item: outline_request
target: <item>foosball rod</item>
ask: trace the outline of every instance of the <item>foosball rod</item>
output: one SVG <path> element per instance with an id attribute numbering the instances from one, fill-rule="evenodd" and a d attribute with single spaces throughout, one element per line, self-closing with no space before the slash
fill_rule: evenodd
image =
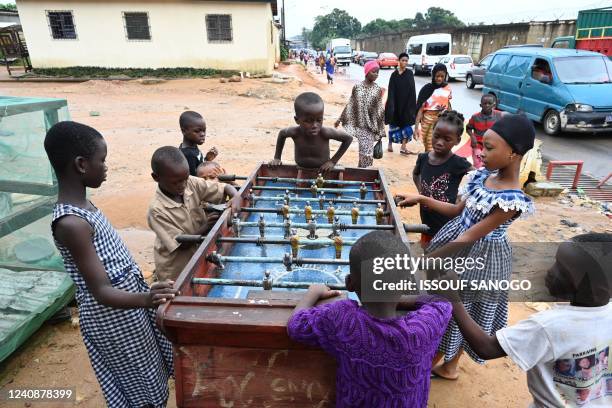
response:
<path id="1" fill-rule="evenodd" d="M 290 239 L 284 239 L 272 237 L 268 238 L 262 238 L 258 236 L 254 236 L 250 237 L 220 237 L 216 242 L 223 243 L 247 243 L 270 244 L 283 244 L 290 243 Z M 185 234 L 176 236 L 176 241 L 179 243 L 200 243 L 205 240 L 206 236 L 202 235 L 189 235 Z M 403 224 L 404 230 L 409 233 L 425 233 L 429 232 L 429 227 L 424 224 Z M 302 241 L 301 244 L 305 243 L 313 245 L 326 245 L 335 243 L 330 239 L 321 238 L 312 240 Z M 347 240 L 343 244 L 349 246 L 354 244 L 355 241 Z"/>
<path id="2" fill-rule="evenodd" d="M 273 287 L 287 289 L 307 289 L 315 282 L 273 282 L 267 283 L 262 281 L 252 280 L 222 279 L 214 278 L 192 278 L 192 284 L 213 285 L 213 286 L 220 285 L 235 286 L 258 287 L 262 287 L 265 289 L 269 290 Z M 324 284 L 332 290 L 346 290 L 345 284 L 329 283 L 325 282 Z"/>
<path id="3" fill-rule="evenodd" d="M 340 223 L 336 226 L 341 230 L 353 229 L 360 230 L 365 230 L 369 229 L 376 230 L 394 230 L 396 226 L 389 224 L 378 225 L 376 224 L 352 224 Z M 265 223 L 265 227 L 274 228 L 285 228 L 287 224 L 281 223 Z M 289 225 L 293 228 L 297 228 L 308 229 L 310 224 L 306 223 L 292 223 Z M 240 222 L 240 227 L 259 227 L 260 224 L 257 222 Z M 335 224 L 324 223 L 326 224 L 316 224 L 316 229 L 331 229 Z"/>
<path id="4" fill-rule="evenodd" d="M 306 179 L 292 178 L 276 177 L 258 176 L 256 180 L 261 181 L 283 182 L 296 183 L 316 183 L 319 181 L 316 179 Z M 361 184 L 370 185 L 380 184 L 380 180 L 376 180 L 373 182 L 360 181 L 352 180 L 322 180 L 324 184 L 352 185 L 360 186 Z"/>
<path id="5" fill-rule="evenodd" d="M 347 203 L 354 204 L 352 203 L 361 204 L 386 204 L 386 200 L 363 200 L 357 199 L 343 198 L 323 197 L 325 203 Z M 253 196 L 252 199 L 254 201 L 277 201 L 282 202 L 286 198 L 282 196 Z M 321 198 L 294 197 L 290 197 L 290 202 L 311 202 L 315 203 Z"/>
<path id="6" fill-rule="evenodd" d="M 312 192 L 312 188 L 298 187 L 293 187 L 255 186 L 250 187 L 254 190 L 263 190 L 278 191 L 301 192 Z M 358 189 L 327 188 L 326 188 L 317 188 L 316 192 L 344 193 L 359 193 L 362 192 Z M 367 190 L 367 192 L 378 193 L 383 191 L 378 189 Z"/>
<path id="7" fill-rule="evenodd" d="M 274 214 L 283 215 L 281 209 L 273 208 L 244 207 L 240 209 L 241 212 L 252 213 L 270 213 Z M 353 213 L 348 210 L 335 210 L 334 213 L 336 215 L 350 215 Z M 361 216 L 375 216 L 377 212 L 373 211 L 360 211 L 359 214 Z M 304 214 L 304 209 L 289 209 L 289 214 Z M 327 214 L 327 210 L 315 210 L 311 210 L 312 214 Z M 383 215 L 388 217 L 389 213 L 388 212 L 384 212 Z M 241 224 L 244 225 L 244 223 Z"/>
<path id="8" fill-rule="evenodd" d="M 295 258 L 284 256 L 286 257 L 267 257 L 245 256 L 230 256 L 220 255 L 214 252 L 206 257 L 207 261 L 214 263 L 220 262 L 223 263 L 227 262 L 246 263 L 277 263 L 284 264 L 288 263 L 299 266 L 307 264 L 339 265 L 349 265 L 349 259 L 336 259 L 314 258 Z"/>

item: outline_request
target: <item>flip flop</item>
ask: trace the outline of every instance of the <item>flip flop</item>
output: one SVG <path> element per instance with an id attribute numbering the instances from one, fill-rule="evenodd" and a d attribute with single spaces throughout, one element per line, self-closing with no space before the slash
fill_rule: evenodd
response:
<path id="1" fill-rule="evenodd" d="M 400 154 L 408 156 L 408 155 L 412 155 L 417 154 L 409 151 L 400 150 Z"/>
<path id="2" fill-rule="evenodd" d="M 388 148 L 387 151 L 389 152 L 393 152 L 393 148 Z"/>
<path id="3" fill-rule="evenodd" d="M 458 375 L 454 377 L 449 377 L 441 375 L 438 373 L 434 372 L 435 368 L 436 367 L 433 367 L 430 376 L 430 378 L 435 379 L 435 378 L 440 379 L 451 381 L 455 381 L 458 379 Z"/>

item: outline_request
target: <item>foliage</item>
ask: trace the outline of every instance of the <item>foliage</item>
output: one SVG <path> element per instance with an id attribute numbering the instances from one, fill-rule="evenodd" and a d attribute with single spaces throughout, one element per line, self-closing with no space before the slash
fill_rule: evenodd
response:
<path id="1" fill-rule="evenodd" d="M 17 11 L 17 9 L 16 4 L 8 3 L 2 4 L 4 3 L 0 3 L 0 11 Z"/>
<path id="2" fill-rule="evenodd" d="M 289 49 L 283 44 L 281 44 L 280 47 L 280 57 L 281 61 L 285 61 L 288 59 L 289 55 Z"/>
<path id="3" fill-rule="evenodd" d="M 372 35 L 389 32 L 403 31 L 413 29 L 421 29 L 462 27 L 466 25 L 456 17 L 451 11 L 436 7 L 430 7 L 425 14 L 417 12 L 413 19 L 407 18 L 400 20 L 386 20 L 378 18 L 370 22 L 363 27 L 362 34 L 368 35 Z"/>
<path id="4" fill-rule="evenodd" d="M 316 17 L 314 26 L 311 35 L 310 41 L 314 48 L 321 49 L 325 49 L 327 41 L 334 38 L 355 38 L 361 31 L 361 24 L 356 18 L 349 15 L 346 11 L 334 8 L 332 12 L 326 15 Z"/>
<path id="5" fill-rule="evenodd" d="M 76 67 L 56 68 L 37 68 L 34 73 L 37 75 L 57 77 L 92 78 L 126 77 L 133 78 L 151 77 L 170 78 L 193 77 L 228 76 L 239 74 L 237 71 L 223 71 L 214 69 L 178 68 L 143 69 L 131 68 L 110 68 L 94 67 L 74 66 Z"/>

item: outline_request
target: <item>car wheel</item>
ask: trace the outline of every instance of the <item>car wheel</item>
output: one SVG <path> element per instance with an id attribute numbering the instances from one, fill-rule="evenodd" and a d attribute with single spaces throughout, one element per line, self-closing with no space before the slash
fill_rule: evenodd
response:
<path id="1" fill-rule="evenodd" d="M 470 89 L 474 89 L 475 85 L 475 84 L 471 75 L 467 75 L 466 78 L 466 87 Z"/>
<path id="2" fill-rule="evenodd" d="M 554 110 L 549 110 L 546 114 L 543 121 L 543 128 L 546 134 L 551 135 L 555 135 L 559 133 L 561 125 L 560 117 L 558 113 Z"/>

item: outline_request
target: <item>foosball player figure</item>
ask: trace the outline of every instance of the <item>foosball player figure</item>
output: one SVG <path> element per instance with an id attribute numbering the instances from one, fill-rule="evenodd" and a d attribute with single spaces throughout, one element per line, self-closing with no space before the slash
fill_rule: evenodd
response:
<path id="1" fill-rule="evenodd" d="M 287 204 L 288 206 L 290 202 L 290 195 L 289 190 L 285 190 L 284 200 Z"/>
<path id="2" fill-rule="evenodd" d="M 316 230 L 316 222 L 311 220 L 311 221 L 308 222 L 308 229 L 309 233 L 308 238 L 311 239 L 317 239 Z"/>
<path id="3" fill-rule="evenodd" d="M 323 177 L 321 173 L 319 173 L 317 178 L 316 180 L 316 184 L 318 188 L 322 188 L 325 182 L 325 179 Z"/>
<path id="4" fill-rule="evenodd" d="M 261 239 L 265 237 L 265 223 L 264 216 L 265 215 L 261 214 L 258 222 L 258 226 Z"/>
<path id="5" fill-rule="evenodd" d="M 341 259 L 342 253 L 343 241 L 342 236 L 338 235 L 333 238 L 333 240 L 335 248 L 335 255 L 336 259 Z"/>
<path id="6" fill-rule="evenodd" d="M 290 209 L 287 201 L 285 200 L 281 209 L 282 214 L 284 219 L 288 220 L 289 218 L 289 211 Z"/>
<path id="7" fill-rule="evenodd" d="M 306 222 L 308 222 L 312 220 L 312 207 L 310 206 L 310 202 L 306 202 L 304 209 L 305 218 Z"/>
<path id="8" fill-rule="evenodd" d="M 315 198 L 317 197 L 318 189 L 317 185 L 314 183 L 313 182 L 310 188 L 311 193 L 314 199 Z"/>
<path id="9" fill-rule="evenodd" d="M 324 209 L 324 205 L 325 197 L 323 193 L 320 193 L 318 201 L 319 201 L 319 209 L 322 210 Z"/>
<path id="10" fill-rule="evenodd" d="M 339 222 L 339 218 L 340 217 L 336 216 L 332 225 L 332 232 L 330 236 L 332 238 L 340 235 L 339 232 L 340 226 Z"/>
<path id="11" fill-rule="evenodd" d="M 239 214 L 234 214 L 234 216 L 232 220 L 232 229 L 235 237 L 240 237 L 241 231 L 240 219 L 238 215 Z"/>
<path id="12" fill-rule="evenodd" d="M 296 258 L 298 257 L 299 243 L 299 235 L 297 234 L 297 230 L 293 229 L 292 231 L 292 235 L 290 239 L 290 243 L 292 251 L 292 255 L 295 259 Z"/>
<path id="13" fill-rule="evenodd" d="M 291 236 L 291 222 L 289 218 L 285 218 L 283 226 L 284 230 L 284 238 L 287 239 Z"/>
<path id="14" fill-rule="evenodd" d="M 290 253 L 285 253 L 283 257 L 283 263 L 285 267 L 288 272 L 292 271 L 292 267 L 293 259 Z"/>
<path id="15" fill-rule="evenodd" d="M 327 215 L 328 223 L 331 224 L 333 223 L 335 214 L 335 209 L 332 202 L 330 200 L 329 206 L 327 210 Z"/>
<path id="16" fill-rule="evenodd" d="M 361 200 L 364 200 L 368 191 L 367 187 L 366 187 L 365 183 L 362 183 L 359 189 L 360 195 Z"/>
<path id="17" fill-rule="evenodd" d="M 381 225 L 383 220 L 384 215 L 384 211 L 381 203 L 378 203 L 376 210 L 375 209 L 376 223 L 377 225 Z"/>
<path id="18" fill-rule="evenodd" d="M 272 281 L 270 278 L 270 272 L 265 270 L 264 277 L 262 284 L 263 290 L 272 290 Z"/>
<path id="19" fill-rule="evenodd" d="M 356 202 L 353 203 L 353 207 L 351 210 L 352 224 L 357 224 L 358 219 L 359 215 L 359 209 Z"/>

